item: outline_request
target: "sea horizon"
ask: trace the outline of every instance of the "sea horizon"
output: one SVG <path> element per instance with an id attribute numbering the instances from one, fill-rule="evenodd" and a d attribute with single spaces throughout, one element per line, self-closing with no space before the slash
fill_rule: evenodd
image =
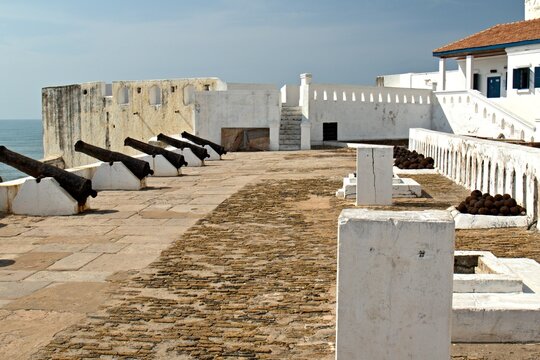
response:
<path id="1" fill-rule="evenodd" d="M 39 160 L 43 158 L 43 136 L 42 123 L 41 119 L 0 119 L 0 144 L 13 151 L 34 159 Z M 27 176 L 27 175 L 10 166 L 0 162 L 0 176 L 3 181 L 7 181 L 16 179 Z"/>

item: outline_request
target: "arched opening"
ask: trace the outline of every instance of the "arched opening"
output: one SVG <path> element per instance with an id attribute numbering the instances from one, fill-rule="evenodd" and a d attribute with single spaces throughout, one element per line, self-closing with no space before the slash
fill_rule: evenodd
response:
<path id="1" fill-rule="evenodd" d="M 522 185 L 523 183 L 523 190 L 522 188 L 523 193 L 522 196 L 523 194 L 522 200 L 523 198 L 523 206 L 526 207 L 527 207 L 527 191 L 528 183 L 526 173 L 524 173 L 523 176 Z M 529 210 L 530 212 L 530 209 L 526 209 Z"/>
<path id="2" fill-rule="evenodd" d="M 149 93 L 149 99 L 150 105 L 161 105 L 162 103 L 162 97 L 161 88 L 155 85 L 151 87 Z"/>
<path id="3" fill-rule="evenodd" d="M 513 170 L 511 176 L 511 195 L 515 200 L 516 198 L 516 183 L 517 181 L 516 174 L 515 170 Z"/>

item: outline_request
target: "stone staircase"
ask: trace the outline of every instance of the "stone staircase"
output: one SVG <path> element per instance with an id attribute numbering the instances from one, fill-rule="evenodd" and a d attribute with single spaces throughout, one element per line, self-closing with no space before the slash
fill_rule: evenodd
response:
<path id="1" fill-rule="evenodd" d="M 301 146 L 301 131 L 302 111 L 301 107 L 283 106 L 281 112 L 281 117 L 279 137 L 279 148 L 281 151 L 300 150 Z"/>

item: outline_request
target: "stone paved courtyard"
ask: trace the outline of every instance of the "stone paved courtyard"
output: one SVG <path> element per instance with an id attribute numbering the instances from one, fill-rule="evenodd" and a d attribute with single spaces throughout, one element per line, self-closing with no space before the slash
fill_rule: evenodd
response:
<path id="1" fill-rule="evenodd" d="M 334 358 L 336 250 L 337 218 L 342 208 L 352 207 L 352 203 L 333 197 L 342 177 L 354 170 L 354 153 L 346 150 L 322 150 L 309 152 L 279 153 L 231 153 L 222 162 L 209 162 L 205 168 L 187 168 L 183 177 L 170 179 L 149 179 L 150 188 L 140 192 L 102 192 L 93 202 L 94 212 L 80 216 L 43 218 L 8 216 L 0 219 L 0 354 L 11 359 L 153 358 L 174 359 L 328 359 Z M 477 231 L 457 231 L 457 248 L 493 251 L 497 256 L 525 256 L 540 260 L 538 233 L 524 230 L 509 230 L 496 237 Z M 439 175 L 414 176 L 424 187 L 426 198 L 397 200 L 392 208 L 397 210 L 436 208 L 445 208 L 461 199 L 468 192 Z M 457 344 L 453 346 L 454 359 L 539 359 L 540 345 Z"/>

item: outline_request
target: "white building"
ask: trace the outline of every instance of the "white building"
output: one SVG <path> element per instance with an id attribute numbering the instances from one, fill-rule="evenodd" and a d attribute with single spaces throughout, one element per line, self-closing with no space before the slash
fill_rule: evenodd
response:
<path id="1" fill-rule="evenodd" d="M 540 50 L 540 2 L 536 0 L 525 0 L 525 20 L 506 24 L 500 24 L 434 50 L 433 55 L 439 58 L 439 72 L 414 74 L 413 73 L 382 76 L 377 79 L 379 85 L 389 87 L 430 89 L 434 90 L 443 112 L 449 123 L 453 132 L 486 136 L 497 136 L 497 132 L 509 138 L 520 138 L 525 140 L 538 139 L 536 125 L 540 118 Z M 447 59 L 457 60 L 458 70 L 447 71 Z"/>

